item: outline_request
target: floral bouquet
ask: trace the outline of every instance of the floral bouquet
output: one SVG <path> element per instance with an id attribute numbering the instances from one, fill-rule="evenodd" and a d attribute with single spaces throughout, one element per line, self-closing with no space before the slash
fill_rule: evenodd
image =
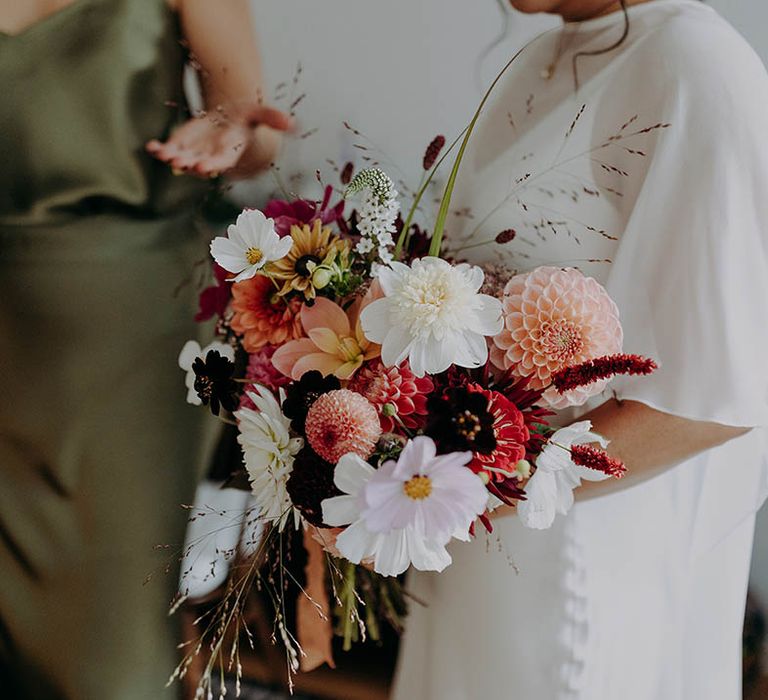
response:
<path id="1" fill-rule="evenodd" d="M 585 420 L 557 430 L 549 424 L 555 410 L 582 405 L 616 374 L 648 374 L 656 368 L 652 360 L 622 353 L 623 336 L 617 307 L 599 282 L 572 268 L 541 267 L 518 274 L 495 265 L 484 268 L 442 256 L 442 235 L 455 179 L 474 121 L 465 132 L 430 237 L 413 222 L 420 201 L 444 157 L 445 138 L 437 137 L 425 152 L 423 181 L 403 219 L 394 182 L 375 167 L 354 174 L 350 163 L 341 171 L 341 200 L 332 205 L 335 188 L 327 186 L 322 201 L 272 200 L 263 211 L 246 209 L 210 247 L 216 284 L 202 292 L 199 320 L 217 317 L 218 340 L 204 348 L 190 340 L 178 359 L 187 376 L 188 398 L 235 425 L 254 504 L 246 516 L 262 525 L 257 550 L 228 581 L 221 603 L 208 613 L 207 624 L 174 675 L 182 677 L 205 645 L 211 651 L 198 696 L 210 695 L 212 665 L 228 663 L 239 678 L 238 647 L 245 603 L 251 589 L 265 590 L 274 610 L 274 634 L 285 646 L 289 674 L 332 661 L 331 632 L 341 635 L 346 649 L 358 638 L 378 637 L 382 621 L 399 629 L 408 596 L 398 577 L 410 569 L 440 572 L 451 563 L 449 542 L 472 539 L 479 527 L 491 532 L 493 511 L 513 508 L 526 527 L 549 528 L 557 514 L 568 512 L 580 481 L 622 477 L 626 467 L 606 453 L 607 442 Z M 289 567 L 287 539 L 298 533 L 306 551 L 298 575 Z M 499 243 L 513 240 L 514 230 L 499 233 Z"/>

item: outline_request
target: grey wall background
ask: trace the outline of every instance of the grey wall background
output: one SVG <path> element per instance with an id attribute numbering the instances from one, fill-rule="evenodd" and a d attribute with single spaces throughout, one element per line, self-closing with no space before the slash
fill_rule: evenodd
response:
<path id="1" fill-rule="evenodd" d="M 284 179 L 304 168 L 320 168 L 325 179 L 336 180 L 326 158 L 341 163 L 362 155 L 353 145 L 361 140 L 342 126 L 344 119 L 365 132 L 369 144 L 375 144 L 402 169 L 401 175 L 413 184 L 419 177 L 422 148 L 436 134 L 456 135 L 467 122 L 479 99 L 482 87 L 515 49 L 535 34 L 555 24 L 552 18 L 512 16 L 506 37 L 481 63 L 478 58 L 496 40 L 503 28 L 503 16 L 495 0 L 251 0 L 262 47 L 271 95 L 279 82 L 291 82 L 298 61 L 304 66 L 297 87 L 289 86 L 283 105 L 307 93 L 297 110 L 302 130 L 318 129 L 311 137 L 289 143 L 281 163 Z M 713 0 L 709 2 L 737 27 L 768 64 L 768 4 L 763 0 Z M 768 606 L 768 507 L 760 513 L 754 557 L 753 587 Z M 270 178 L 264 178 L 242 192 L 251 202 L 275 187 Z M 295 189 L 317 196 L 319 186 L 310 174 Z"/>

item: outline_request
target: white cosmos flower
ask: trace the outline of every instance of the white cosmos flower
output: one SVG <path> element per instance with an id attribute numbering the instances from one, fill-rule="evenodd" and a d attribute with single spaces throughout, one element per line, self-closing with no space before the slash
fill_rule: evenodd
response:
<path id="1" fill-rule="evenodd" d="M 229 345 L 218 341 L 214 341 L 202 348 L 198 342 L 194 340 L 189 340 L 183 347 L 180 353 L 178 360 L 179 367 L 186 372 L 185 383 L 188 391 L 187 396 L 187 403 L 200 406 L 202 402 L 194 387 L 196 376 L 192 368 L 195 359 L 200 358 L 204 360 L 210 350 L 215 350 L 231 361 L 234 361 L 234 349 Z"/>
<path id="2" fill-rule="evenodd" d="M 293 239 L 289 236 L 282 238 L 275 232 L 273 219 L 267 219 L 261 211 L 253 209 L 243 211 L 237 218 L 236 223 L 227 228 L 227 237 L 215 237 L 210 245 L 211 255 L 220 266 L 231 273 L 236 273 L 235 281 L 242 281 L 253 277 L 269 262 L 281 259 L 287 255 L 293 244 Z"/>
<path id="3" fill-rule="evenodd" d="M 397 462 L 389 461 L 376 470 L 355 454 L 344 455 L 337 465 L 334 477 L 337 486 L 345 495 L 323 500 L 323 521 L 330 526 L 348 526 L 337 538 L 336 545 L 342 555 L 354 563 L 371 559 L 375 572 L 387 576 L 399 575 L 412 565 L 417 569 L 427 571 L 441 571 L 452 562 L 445 547 L 452 537 L 468 540 L 470 524 L 485 511 L 487 492 L 481 480 L 465 466 L 471 458 L 471 453 L 456 453 L 436 457 L 434 441 L 427 437 L 418 437 L 407 444 Z"/>
<path id="4" fill-rule="evenodd" d="M 242 447 L 245 465 L 256 501 L 258 516 L 275 524 L 282 531 L 293 509 L 285 486 L 293 468 L 294 457 L 304 444 L 302 438 L 292 438 L 290 432 L 290 420 L 286 418 L 273 394 L 263 386 L 255 384 L 255 392 L 247 392 L 257 409 L 242 408 L 234 413 L 239 426 L 238 441 Z M 294 520 L 297 526 L 299 519 L 298 512 L 294 512 Z"/>
<path id="5" fill-rule="evenodd" d="M 396 262 L 378 270 L 378 279 L 385 296 L 369 305 L 362 311 L 360 319 L 364 333 L 369 340 L 382 345 L 382 360 L 385 366 L 397 366 L 407 358 L 415 376 L 440 373 L 453 364 L 464 367 L 479 367 L 487 361 L 488 351 L 485 337 L 498 334 L 503 326 L 501 301 L 479 292 L 485 275 L 479 267 L 466 264 L 453 265 L 437 257 L 426 257 L 414 261 L 411 266 Z"/>
<path id="6" fill-rule="evenodd" d="M 591 431 L 592 426 L 590 421 L 581 421 L 556 431 L 551 437 L 536 460 L 536 471 L 525 486 L 527 499 L 518 503 L 517 508 L 518 514 L 524 526 L 533 529 L 548 529 L 553 523 L 557 513 L 564 515 L 568 513 L 574 502 L 573 490 L 580 485 L 582 479 L 593 481 L 600 481 L 611 477 L 602 472 L 574 464 L 571 459 L 569 450 L 572 445 L 598 442 L 604 449 L 608 445 L 608 441 Z"/>

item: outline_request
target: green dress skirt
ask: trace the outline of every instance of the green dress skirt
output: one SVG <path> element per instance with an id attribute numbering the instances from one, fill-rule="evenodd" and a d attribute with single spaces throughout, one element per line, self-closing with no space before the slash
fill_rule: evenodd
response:
<path id="1" fill-rule="evenodd" d="M 184 341 L 194 336 L 195 285 L 188 280 L 206 251 L 192 221 L 206 186 L 188 177 L 176 177 L 144 153 L 146 140 L 165 137 L 184 111 L 181 83 L 184 58 L 175 17 L 162 0 L 76 0 L 73 4 L 15 36 L 0 35 L 0 154 L 0 561 L 0 696 L 17 699 L 139 700 L 174 696 L 163 687 L 177 660 L 178 635 L 166 611 L 177 585 L 176 565 L 164 571 L 174 549 L 156 549 L 157 544 L 180 546 L 187 518 L 181 504 L 191 500 L 196 485 L 201 412 L 184 403 L 183 376 L 175 361 Z"/>

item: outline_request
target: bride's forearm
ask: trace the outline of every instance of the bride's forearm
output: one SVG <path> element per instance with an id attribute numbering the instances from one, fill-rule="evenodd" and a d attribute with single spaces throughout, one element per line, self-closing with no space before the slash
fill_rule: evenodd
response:
<path id="1" fill-rule="evenodd" d="M 642 482 L 702 452 L 727 442 L 748 432 L 750 428 L 736 427 L 685 419 L 656 410 L 636 401 L 619 401 L 612 399 L 592 411 L 583 418 L 592 421 L 595 431 L 610 441 L 607 451 L 610 455 L 623 461 L 629 469 L 623 479 L 613 479 L 597 482 L 584 482 L 575 492 L 576 498 L 583 500 L 626 488 Z"/>
<path id="2" fill-rule="evenodd" d="M 613 478 L 600 481 L 585 481 L 573 492 L 577 500 L 586 500 L 627 488 L 645 481 L 702 452 L 727 442 L 748 432 L 750 428 L 726 426 L 721 424 L 695 421 L 678 417 L 653 409 L 642 403 L 634 401 L 619 401 L 611 399 L 583 417 L 592 422 L 594 431 L 610 441 L 607 451 L 611 456 L 625 462 L 628 471 L 622 479 Z M 492 513 L 494 518 L 515 513 L 516 507 L 501 506 Z"/>

